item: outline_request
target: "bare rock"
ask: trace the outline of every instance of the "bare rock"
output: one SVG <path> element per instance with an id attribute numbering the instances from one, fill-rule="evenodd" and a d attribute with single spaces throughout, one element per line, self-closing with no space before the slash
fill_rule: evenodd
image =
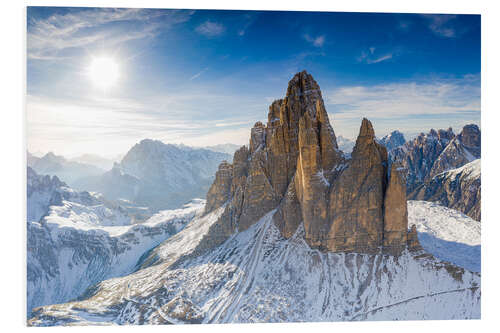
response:
<path id="1" fill-rule="evenodd" d="M 231 188 L 233 175 L 233 166 L 226 161 L 223 161 L 219 166 L 218 170 L 216 174 L 214 182 L 211 186 L 207 194 L 207 201 L 205 211 L 208 212 L 220 207 L 229 200 L 231 192 Z"/>
<path id="2" fill-rule="evenodd" d="M 418 239 L 418 235 L 415 224 L 414 226 L 413 224 L 411 228 L 408 232 L 407 237 L 407 246 L 410 251 L 419 251 L 423 249 L 420 244 Z"/>
<path id="3" fill-rule="evenodd" d="M 384 239 L 383 243 L 384 251 L 388 253 L 395 254 L 400 253 L 405 247 L 407 240 L 408 215 L 406 197 L 406 185 L 403 180 L 400 173 L 400 167 L 397 163 L 393 163 L 391 169 L 390 177 L 384 200 Z"/>
<path id="4" fill-rule="evenodd" d="M 375 141 L 375 135 L 371 122 L 364 118 L 352 155 L 352 159 L 347 167 L 340 175 L 333 185 L 330 196 L 330 219 L 332 226 L 329 231 L 326 248 L 331 251 L 337 251 L 371 253 L 376 251 L 382 245 L 384 220 L 384 195 L 387 179 L 387 150 Z"/>

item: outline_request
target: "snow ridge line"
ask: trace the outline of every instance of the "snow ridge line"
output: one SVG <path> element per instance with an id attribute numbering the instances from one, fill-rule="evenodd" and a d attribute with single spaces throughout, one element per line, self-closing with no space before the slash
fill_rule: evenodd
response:
<path id="1" fill-rule="evenodd" d="M 369 314 L 377 311 L 383 309 L 388 308 L 402 304 L 403 304 L 419 299 L 429 297 L 437 296 L 451 293 L 467 291 L 468 290 L 475 291 L 481 287 L 476 286 L 478 287 L 472 287 L 464 288 L 453 290 L 438 292 L 414 297 L 404 300 L 391 304 L 375 308 L 366 312 L 360 313 L 355 315 L 348 320 L 351 321 L 355 321 L 357 317 L 361 316 L 365 316 Z"/>

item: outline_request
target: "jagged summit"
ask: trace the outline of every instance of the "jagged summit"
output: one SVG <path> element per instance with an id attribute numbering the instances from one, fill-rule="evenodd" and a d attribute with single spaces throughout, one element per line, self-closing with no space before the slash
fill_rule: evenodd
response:
<path id="1" fill-rule="evenodd" d="M 397 130 L 393 130 L 390 134 L 386 135 L 379 140 L 379 142 L 387 148 L 388 152 L 392 151 L 392 150 L 405 144 L 406 140 L 404 136 L 404 134 Z"/>
<path id="2" fill-rule="evenodd" d="M 376 141 L 374 128 L 368 119 L 363 118 L 351 159 L 347 160 L 338 149 L 335 134 L 328 117 L 319 86 L 309 73 L 303 71 L 298 73 L 290 80 L 285 97 L 273 102 L 269 108 L 267 126 L 258 121 L 251 130 L 249 148 L 243 147 L 235 153 L 232 165 L 225 163 L 221 164 L 215 180 L 207 195 L 207 213 L 225 205 L 224 212 L 210 230 L 201 244 L 199 249 L 210 248 L 220 244 L 235 232 L 246 230 L 266 214 L 274 210 L 271 218 L 284 238 L 291 238 L 302 224 L 304 228 L 304 237 L 309 246 L 326 251 L 373 253 L 383 249 L 388 253 L 396 254 L 406 247 L 407 237 L 407 221 L 405 187 L 398 169 L 393 169 L 389 180 L 387 149 Z"/>

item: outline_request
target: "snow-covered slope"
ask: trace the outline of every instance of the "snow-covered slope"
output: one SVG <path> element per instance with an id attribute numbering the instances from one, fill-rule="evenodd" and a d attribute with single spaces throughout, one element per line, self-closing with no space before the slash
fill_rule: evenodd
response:
<path id="1" fill-rule="evenodd" d="M 37 175 L 32 169 L 28 169 L 28 192 L 27 251 L 27 303 L 28 313 L 36 306 L 68 301 L 78 296 L 88 287 L 104 279 L 128 274 L 134 270 L 139 259 L 143 254 L 183 228 L 195 216 L 203 211 L 205 200 L 198 199 L 178 210 L 162 211 L 140 224 L 134 223 L 136 215 L 131 213 L 132 208 L 122 206 L 106 200 L 102 196 L 87 192 L 76 192 L 54 177 Z"/>
<path id="2" fill-rule="evenodd" d="M 481 223 L 457 211 L 431 202 L 421 201 L 408 201 L 408 207 L 409 225 L 416 225 L 417 230 L 420 243 L 425 250 L 438 258 L 475 272 L 481 272 Z"/>
<path id="3" fill-rule="evenodd" d="M 196 249 L 208 227 L 215 222 L 222 211 L 223 207 L 203 217 L 196 218 L 181 232 L 164 242 L 149 254 L 150 260 L 142 261 L 142 269 L 130 275 L 101 282 L 88 290 L 78 301 L 38 308 L 28 324 L 32 325 L 117 324 L 216 323 L 315 321 L 448 319 L 480 318 L 480 275 L 438 260 L 422 251 L 413 252 L 405 251 L 400 257 L 361 254 L 325 253 L 310 248 L 304 241 L 302 226 L 291 239 L 283 239 L 271 219 L 273 210 L 244 232 L 236 233 L 220 246 L 206 253 L 197 254 Z"/>

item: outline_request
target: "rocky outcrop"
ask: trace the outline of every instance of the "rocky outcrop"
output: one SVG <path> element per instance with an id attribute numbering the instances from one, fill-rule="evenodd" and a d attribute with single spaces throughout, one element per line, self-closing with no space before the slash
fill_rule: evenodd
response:
<path id="1" fill-rule="evenodd" d="M 387 253 L 396 254 L 406 247 L 407 239 L 406 232 L 407 220 L 405 191 L 399 170 L 395 168 L 388 179 L 388 156 L 386 148 L 376 141 L 373 126 L 369 120 L 363 119 L 351 159 L 347 159 L 338 148 L 335 134 L 329 121 L 319 86 L 310 74 L 304 71 L 295 75 L 289 83 L 285 98 L 273 102 L 269 109 L 267 126 L 258 121 L 251 130 L 249 148 L 243 147 L 235 153 L 232 165 L 223 164 L 224 178 L 219 172 L 207 196 L 207 213 L 226 205 L 220 218 L 210 229 L 206 237 L 200 244 L 200 248 L 207 248 L 220 244 L 234 232 L 246 230 L 273 209 L 273 221 L 285 238 L 292 237 L 302 223 L 304 230 L 304 237 L 309 246 L 326 251 L 335 251 L 372 253 L 384 248 Z M 228 177 L 230 167 L 232 171 L 231 186 Z"/>
<path id="2" fill-rule="evenodd" d="M 441 173 L 416 188 L 408 197 L 413 200 L 422 200 L 436 202 L 442 205 L 459 211 L 478 221 L 481 221 L 481 171 L 480 158 L 461 167 Z"/>
<path id="3" fill-rule="evenodd" d="M 383 245 L 387 252 L 394 253 L 400 252 L 404 246 L 408 225 L 408 214 L 406 202 L 406 185 L 400 173 L 401 167 L 396 163 L 392 163 L 389 181 L 384 201 L 384 229 L 383 233 L 384 237 L 383 241 Z"/>
<path id="4" fill-rule="evenodd" d="M 433 165 L 431 170 L 426 180 L 429 180 L 440 173 L 460 167 L 472 161 L 481 157 L 481 134 L 477 125 L 472 124 L 464 126 L 464 127 L 460 134 L 453 138 L 436 160 Z"/>
<path id="5" fill-rule="evenodd" d="M 219 207 L 223 204 L 229 199 L 230 195 L 231 186 L 232 180 L 232 166 L 227 161 L 223 161 L 219 166 L 218 170 L 216 174 L 214 182 L 211 186 L 207 194 L 207 202 L 205 208 L 206 211 L 212 211 L 215 207 Z"/>

